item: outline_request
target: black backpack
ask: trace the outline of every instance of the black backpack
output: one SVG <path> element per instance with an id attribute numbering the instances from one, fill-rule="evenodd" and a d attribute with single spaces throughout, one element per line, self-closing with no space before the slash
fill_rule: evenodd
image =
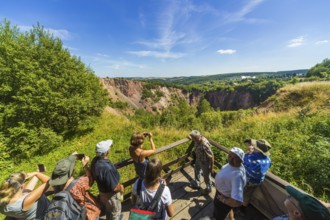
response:
<path id="1" fill-rule="evenodd" d="M 75 201 L 71 195 L 70 191 L 76 182 L 78 180 L 73 180 L 66 189 L 61 191 L 54 195 L 48 208 L 45 215 L 45 220 L 85 220 L 86 218 L 86 206 L 81 206 Z"/>

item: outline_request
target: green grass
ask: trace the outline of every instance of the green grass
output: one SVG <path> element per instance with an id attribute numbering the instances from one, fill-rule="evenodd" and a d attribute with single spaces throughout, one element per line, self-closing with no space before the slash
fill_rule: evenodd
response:
<path id="1" fill-rule="evenodd" d="M 303 94 L 308 101 L 310 109 L 305 109 L 300 106 L 284 111 L 257 111 L 253 114 L 248 114 L 227 126 L 220 126 L 207 132 L 203 132 L 205 136 L 229 148 L 236 146 L 246 149 L 242 141 L 246 138 L 265 138 L 272 144 L 271 157 L 273 164 L 270 171 L 293 184 L 325 201 L 330 201 L 330 155 L 330 112 L 329 108 L 318 108 L 320 105 L 324 107 L 329 100 L 330 82 L 323 83 L 307 83 L 283 88 L 287 91 L 275 99 L 281 99 L 282 106 L 295 101 L 284 95 L 293 93 Z M 31 158 L 21 163 L 15 164 L 10 161 L 6 162 L 7 166 L 0 169 L 0 178 L 1 182 L 13 172 L 23 171 L 27 172 L 34 171 L 39 163 L 44 163 L 47 168 L 46 174 L 50 175 L 57 161 L 67 156 L 73 152 L 84 153 L 93 159 L 96 142 L 112 138 L 114 144 L 110 152 L 110 160 L 114 163 L 129 158 L 128 148 L 130 144 L 130 138 L 133 132 L 141 132 L 148 131 L 153 133 L 153 138 L 157 148 L 164 146 L 184 138 L 189 134 L 190 129 L 182 128 L 178 129 L 170 125 L 166 127 L 154 127 L 150 129 L 145 129 L 131 119 L 104 111 L 93 131 L 88 134 L 66 141 L 64 145 L 55 150 L 44 155 Z M 189 144 L 185 144 L 156 156 L 165 163 L 183 154 Z M 133 164 L 123 169 L 120 169 L 121 183 L 135 176 Z M 224 163 L 226 155 L 214 149 L 217 161 Z M 83 174 L 80 162 L 76 162 L 76 177 Z M 96 184 L 93 185 L 92 192 L 97 194 Z M 150 145 L 147 140 L 143 147 L 149 149 Z M 146 125 L 148 128 L 148 119 L 146 118 Z M 127 191 L 132 190 L 128 187 Z"/>

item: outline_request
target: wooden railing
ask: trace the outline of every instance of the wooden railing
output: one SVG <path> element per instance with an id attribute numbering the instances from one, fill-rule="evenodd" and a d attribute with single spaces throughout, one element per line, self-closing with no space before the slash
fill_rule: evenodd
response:
<path id="1" fill-rule="evenodd" d="M 165 164 L 163 164 L 163 169 L 166 173 L 161 177 L 164 179 L 168 180 L 171 176 L 173 174 L 178 172 L 183 168 L 190 165 L 192 162 L 192 158 L 188 158 L 190 157 L 193 146 L 191 144 L 187 149 L 184 155 L 181 155 L 177 158 Z M 191 141 L 187 138 L 186 138 L 170 144 L 157 149 L 155 155 L 159 154 L 173 148 L 188 142 L 189 141 Z M 120 169 L 129 165 L 133 163 L 133 161 L 131 158 L 117 163 L 115 165 L 117 169 Z M 130 179 L 123 183 L 123 184 L 125 188 L 134 184 L 138 177 L 133 177 L 135 178 Z M 184 162 L 184 164 L 180 166 L 173 170 L 170 169 L 170 165 L 171 166 L 175 164 L 182 163 L 180 162 Z M 131 193 L 132 192 L 127 192 L 129 193 L 124 194 L 124 200 L 126 200 L 130 197 Z"/>
<path id="2" fill-rule="evenodd" d="M 277 176 L 269 172 L 268 171 L 265 182 L 256 191 L 256 195 L 254 199 L 252 199 L 251 204 L 255 207 L 269 219 L 273 216 L 280 215 L 285 212 L 285 208 L 282 204 L 286 195 L 284 187 L 290 183 L 283 180 Z M 190 144 L 183 155 L 178 155 L 178 157 L 163 165 L 163 169 L 166 173 L 161 177 L 168 181 L 171 177 L 171 175 L 176 173 L 193 163 L 193 159 L 191 156 L 192 154 L 193 144 Z M 178 146 L 186 143 L 190 141 L 188 138 L 186 138 L 170 144 L 157 149 L 156 155 Z M 114 164 L 119 169 L 125 167 L 132 164 L 133 160 L 131 158 Z M 229 149 L 219 144 L 212 140 L 209 140 L 212 146 L 228 154 L 229 153 Z M 134 184 L 138 177 L 133 177 L 135 178 L 130 179 L 123 183 L 125 188 Z M 124 195 L 124 200 L 128 200 L 131 195 L 131 192 L 129 192 Z M 216 161 L 217 158 L 215 158 L 215 166 L 221 169 L 222 165 Z M 176 164 L 182 164 L 177 166 L 173 170 L 169 167 Z"/>

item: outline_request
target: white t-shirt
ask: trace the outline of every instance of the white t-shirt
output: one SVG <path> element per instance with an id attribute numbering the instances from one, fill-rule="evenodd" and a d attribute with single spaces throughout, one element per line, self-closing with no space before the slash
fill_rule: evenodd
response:
<path id="1" fill-rule="evenodd" d="M 158 204 L 157 210 L 153 210 L 157 213 L 156 215 L 156 219 L 161 219 L 165 220 L 166 218 L 166 207 L 170 205 L 172 203 L 172 199 L 170 191 L 168 187 L 166 185 L 161 196 L 161 198 Z M 145 206 L 148 207 L 155 195 L 157 191 L 158 190 L 150 190 L 145 187 L 144 181 L 143 179 L 141 186 L 141 190 L 140 195 Z M 137 190 L 138 180 L 137 180 L 134 185 L 132 193 L 133 194 L 137 197 Z"/>
<path id="2" fill-rule="evenodd" d="M 234 167 L 227 163 L 222 168 L 216 175 L 215 180 L 215 186 L 218 191 L 224 195 L 231 198 L 241 202 L 243 202 L 243 191 L 246 184 L 246 178 L 245 169 L 243 165 L 239 167 Z"/>

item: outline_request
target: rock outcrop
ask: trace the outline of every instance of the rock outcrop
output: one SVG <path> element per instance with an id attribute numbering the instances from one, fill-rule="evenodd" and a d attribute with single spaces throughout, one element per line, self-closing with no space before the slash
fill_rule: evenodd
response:
<path id="1" fill-rule="evenodd" d="M 144 109 L 151 112 L 160 112 L 170 106 L 177 104 L 177 100 L 182 99 L 186 100 L 191 106 L 197 106 L 202 99 L 206 99 L 214 109 L 220 108 L 220 110 L 232 110 L 245 109 L 257 106 L 260 104 L 255 102 L 251 94 L 246 91 L 236 91 L 218 90 L 206 92 L 204 93 L 197 90 L 189 91 L 189 92 L 181 89 L 156 85 L 148 86 L 143 82 L 124 79 L 110 78 L 102 78 L 101 81 L 103 85 L 107 90 L 112 101 L 115 102 L 119 101 L 127 103 L 132 107 L 136 109 Z"/>

